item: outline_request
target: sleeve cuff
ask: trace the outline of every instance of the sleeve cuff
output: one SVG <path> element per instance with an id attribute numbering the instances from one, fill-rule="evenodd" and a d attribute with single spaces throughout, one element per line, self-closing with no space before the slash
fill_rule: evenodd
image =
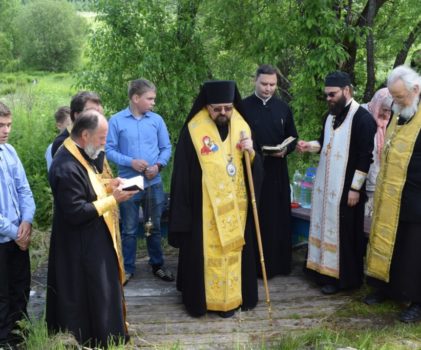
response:
<path id="1" fill-rule="evenodd" d="M 363 172 L 359 170 L 356 170 L 354 174 L 353 181 L 352 179 L 351 189 L 356 191 L 360 191 L 367 177 L 367 173 Z"/>
<path id="2" fill-rule="evenodd" d="M 112 195 L 105 198 L 98 200 L 94 202 L 93 203 L 97 211 L 99 216 L 101 216 L 106 212 L 112 209 L 117 206 L 117 202 L 114 197 Z"/>
<path id="3" fill-rule="evenodd" d="M 316 153 L 320 151 L 321 147 L 319 142 L 317 141 L 310 141 L 309 143 L 310 149 L 309 147 L 309 152 L 314 153 Z"/>
<path id="4" fill-rule="evenodd" d="M 32 226 L 33 220 L 33 216 L 27 216 L 29 217 L 22 216 L 21 222 L 25 221 L 26 222 L 30 223 Z"/>

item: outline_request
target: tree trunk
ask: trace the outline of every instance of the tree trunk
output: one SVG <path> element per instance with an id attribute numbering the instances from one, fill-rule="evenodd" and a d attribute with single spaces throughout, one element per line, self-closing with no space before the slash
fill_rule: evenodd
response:
<path id="1" fill-rule="evenodd" d="M 358 47 L 356 41 L 351 38 L 351 40 L 346 40 L 343 44 L 347 53 L 349 57 L 347 61 L 343 65 L 343 70 L 349 73 L 351 77 L 352 81 L 354 81 L 354 74 L 355 66 L 357 51 Z M 368 13 L 370 8 L 370 3 L 374 7 L 373 22 L 379 10 L 387 0 L 369 0 L 363 10 L 360 14 L 355 24 L 350 24 L 357 28 L 362 28 L 367 26 Z M 350 0 L 349 5 L 353 3 Z"/>
<path id="2" fill-rule="evenodd" d="M 393 66 L 394 68 L 405 63 L 408 53 L 411 47 L 417 38 L 421 33 L 421 21 L 417 23 L 417 24 L 409 34 L 406 40 L 404 41 L 402 49 L 399 52 L 396 57 L 395 62 Z"/>
<path id="3" fill-rule="evenodd" d="M 369 0 L 368 3 L 367 22 L 366 24 L 369 29 L 366 41 L 367 61 L 366 60 L 367 78 L 366 85 L 364 94 L 363 101 L 366 102 L 370 100 L 374 93 L 375 83 L 375 74 L 374 49 L 373 28 L 375 12 L 376 0 Z"/>

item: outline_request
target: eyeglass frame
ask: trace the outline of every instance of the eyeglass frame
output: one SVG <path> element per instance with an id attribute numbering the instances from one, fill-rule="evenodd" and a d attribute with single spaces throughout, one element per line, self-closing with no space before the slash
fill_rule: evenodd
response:
<path id="1" fill-rule="evenodd" d="M 225 106 L 220 106 L 214 107 L 214 106 L 210 104 L 209 106 L 212 108 L 213 112 L 217 113 L 221 113 L 223 109 L 225 113 L 226 112 L 231 112 L 234 108 L 234 106 L 233 105 Z"/>
<path id="2" fill-rule="evenodd" d="M 324 95 L 325 99 L 330 98 L 334 98 L 340 91 L 344 91 L 345 87 L 341 88 L 339 90 L 330 92 L 328 93 L 324 93 Z"/>

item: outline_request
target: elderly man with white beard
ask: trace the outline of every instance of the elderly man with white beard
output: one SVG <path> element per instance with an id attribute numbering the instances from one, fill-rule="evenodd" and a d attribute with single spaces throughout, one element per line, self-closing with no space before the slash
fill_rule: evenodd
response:
<path id="1" fill-rule="evenodd" d="M 388 298 L 409 302 L 409 306 L 399 314 L 399 320 L 407 323 L 416 322 L 421 320 L 421 212 L 421 109 L 419 105 L 421 82 L 421 76 L 413 70 L 405 66 L 399 66 L 392 71 L 388 78 L 388 87 L 394 101 L 393 109 L 394 115 L 388 128 L 374 200 L 374 211 L 367 257 L 367 266 L 368 284 L 376 288 L 375 292 L 365 297 L 364 302 L 370 305 L 379 303 Z"/>
<path id="2" fill-rule="evenodd" d="M 96 110 L 91 109 L 82 112 L 75 121 L 71 133 L 55 156 L 49 172 L 49 180 L 54 198 L 54 212 L 48 264 L 46 319 L 49 330 L 53 332 L 70 331 L 81 345 L 89 347 L 107 347 L 108 342 L 116 344 L 128 340 L 122 283 L 124 278 L 123 262 L 121 254 L 117 209 L 118 204 L 131 198 L 137 191 L 124 191 L 121 187 L 122 179 L 104 179 L 94 163 L 105 146 L 108 124 L 104 116 Z"/>

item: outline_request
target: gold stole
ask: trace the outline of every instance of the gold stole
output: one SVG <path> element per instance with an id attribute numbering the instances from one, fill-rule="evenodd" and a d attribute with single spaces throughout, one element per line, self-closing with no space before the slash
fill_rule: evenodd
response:
<path id="1" fill-rule="evenodd" d="M 207 309 L 215 311 L 227 311 L 242 305 L 241 282 L 241 253 L 244 242 L 244 234 L 247 211 L 247 198 L 242 161 L 243 154 L 236 146 L 240 138 L 241 131 L 251 134 L 249 127 L 240 114 L 234 109 L 231 117 L 229 134 L 223 143 L 216 126 L 204 107 L 189 123 L 188 128 L 202 169 L 203 221 L 203 238 L 205 290 Z M 233 157 L 232 162 L 236 168 L 236 174 L 232 177 L 228 175 L 226 167 L 228 163 L 229 153 Z M 208 137 L 212 147 L 203 149 L 207 146 L 204 141 L 204 137 Z"/>
<path id="2" fill-rule="evenodd" d="M 402 193 L 406 180 L 408 166 L 412 155 L 415 143 L 421 128 L 421 107 L 409 123 L 399 126 L 395 117 L 388 128 L 385 146 L 383 151 L 380 170 L 377 180 L 377 184 L 374 197 L 374 210 L 367 256 L 367 275 L 389 282 L 389 274 L 399 220 L 400 208 Z"/>
<path id="3" fill-rule="evenodd" d="M 93 202 L 99 216 L 102 216 L 106 224 L 112 239 L 114 250 L 115 250 L 118 262 L 119 278 L 121 286 L 122 286 L 125 277 L 123 265 L 123 261 L 121 245 L 121 240 L 119 228 L 118 213 L 118 205 L 113 196 L 108 194 L 106 188 L 106 184 L 108 184 L 112 176 L 111 169 L 107 163 L 107 169 L 104 163 L 104 175 L 96 174 L 85 158 L 82 155 L 73 140 L 69 137 L 64 141 L 63 145 L 84 167 L 87 171 L 89 178 L 91 184 L 97 197 L 97 200 Z M 124 299 L 124 294 L 122 289 L 123 301 L 122 299 L 123 309 L 123 314 L 125 320 L 126 318 L 126 307 Z M 127 324 L 125 321 L 126 330 L 127 332 Z"/>

